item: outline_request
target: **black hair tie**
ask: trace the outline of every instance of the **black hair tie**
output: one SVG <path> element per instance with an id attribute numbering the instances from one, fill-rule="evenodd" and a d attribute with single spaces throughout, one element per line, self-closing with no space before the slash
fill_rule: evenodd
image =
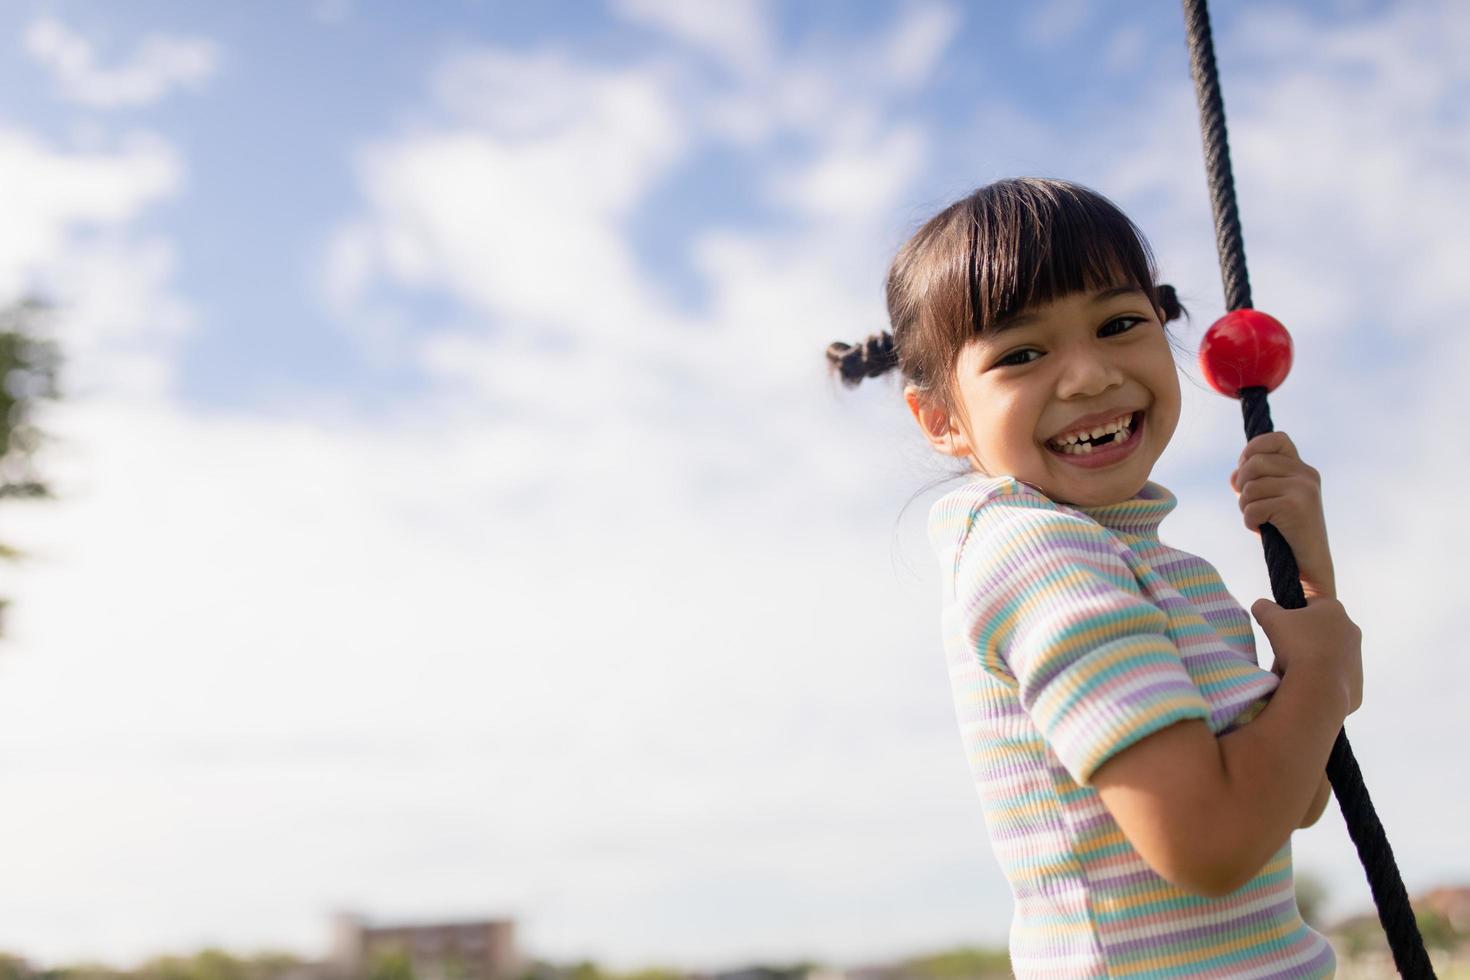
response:
<path id="1" fill-rule="evenodd" d="M 1184 315 L 1185 311 L 1178 299 L 1177 292 L 1173 286 L 1168 284 L 1158 284 L 1155 289 L 1157 304 L 1165 322 L 1171 322 L 1178 319 Z"/>
<path id="2" fill-rule="evenodd" d="M 880 376 L 898 365 L 898 358 L 893 335 L 885 330 L 871 335 L 856 346 L 841 341 L 830 344 L 827 349 L 828 361 L 835 366 L 843 383 L 851 388 L 866 378 Z"/>

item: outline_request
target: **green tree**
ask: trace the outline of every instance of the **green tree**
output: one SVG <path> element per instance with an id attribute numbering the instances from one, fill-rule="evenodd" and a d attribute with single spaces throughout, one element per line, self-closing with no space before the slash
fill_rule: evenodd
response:
<path id="1" fill-rule="evenodd" d="M 26 299 L 0 309 L 0 498 L 48 498 L 51 492 L 34 469 L 33 455 L 45 439 L 32 420 L 39 400 L 58 398 L 57 378 L 60 358 L 56 344 L 39 336 L 38 329 L 48 308 L 36 299 Z M 22 556 L 19 551 L 0 541 L 0 558 L 15 560 Z M 3 615 L 7 601 L 0 597 L 0 634 L 3 634 Z"/>
<path id="2" fill-rule="evenodd" d="M 248 980 L 249 972 L 249 963 L 221 949 L 209 948 L 196 953 L 189 961 L 189 980 Z"/>
<path id="3" fill-rule="evenodd" d="M 33 975 L 24 959 L 18 956 L 0 951 L 0 980 L 29 980 Z"/>
<path id="4" fill-rule="evenodd" d="M 961 947 L 908 960 L 905 964 L 905 973 L 913 976 L 943 980 L 976 980 L 974 978 L 1011 977 L 1009 954 L 1005 950 L 971 947 Z"/>
<path id="5" fill-rule="evenodd" d="M 552 962 L 538 959 L 531 959 L 525 963 L 519 975 L 515 980 L 564 980 L 565 971 Z"/>
<path id="6" fill-rule="evenodd" d="M 582 960 L 571 965 L 564 971 L 563 976 L 568 980 L 612 980 L 612 976 L 592 960 Z"/>
<path id="7" fill-rule="evenodd" d="M 645 968 L 620 975 L 619 980 L 683 980 L 684 974 L 678 971 L 663 967 L 645 967 Z"/>
<path id="8" fill-rule="evenodd" d="M 302 962 L 299 957 L 291 953 L 266 951 L 257 953 L 243 960 L 246 976 L 252 980 L 273 980 L 296 970 L 300 967 Z"/>
<path id="9" fill-rule="evenodd" d="M 400 948 L 377 955 L 372 961 L 368 974 L 368 980 L 416 980 L 411 960 L 407 953 Z"/>
<path id="10" fill-rule="evenodd" d="M 84 962 L 46 971 L 44 975 L 45 980 L 128 980 L 129 975 L 115 968 L 99 963 Z"/>
<path id="11" fill-rule="evenodd" d="M 1452 950 L 1458 945 L 1459 937 L 1446 915 L 1432 909 L 1420 909 L 1415 912 L 1416 921 L 1426 948 L 1430 950 Z"/>

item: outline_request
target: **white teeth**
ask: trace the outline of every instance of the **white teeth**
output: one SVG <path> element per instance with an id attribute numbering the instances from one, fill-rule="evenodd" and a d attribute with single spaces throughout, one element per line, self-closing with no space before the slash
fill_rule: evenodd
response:
<path id="1" fill-rule="evenodd" d="M 1079 440 L 1100 438 L 1107 433 L 1116 432 L 1121 434 L 1115 441 L 1121 442 L 1127 438 L 1130 432 L 1132 414 L 1121 417 L 1091 430 L 1068 434 L 1052 440 L 1051 445 L 1068 453 L 1091 452 L 1093 447 Z"/>

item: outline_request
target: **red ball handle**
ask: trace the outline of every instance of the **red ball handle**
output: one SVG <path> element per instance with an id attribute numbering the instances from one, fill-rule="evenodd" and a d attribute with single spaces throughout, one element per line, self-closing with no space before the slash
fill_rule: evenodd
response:
<path id="1" fill-rule="evenodd" d="M 1221 394 L 1238 398 L 1242 388 L 1262 387 L 1271 392 L 1283 381 L 1291 367 L 1293 348 L 1289 333 L 1281 323 L 1269 315 L 1254 309 L 1239 309 L 1228 313 L 1210 326 L 1203 336 L 1199 350 L 1200 369 L 1208 383 Z"/>

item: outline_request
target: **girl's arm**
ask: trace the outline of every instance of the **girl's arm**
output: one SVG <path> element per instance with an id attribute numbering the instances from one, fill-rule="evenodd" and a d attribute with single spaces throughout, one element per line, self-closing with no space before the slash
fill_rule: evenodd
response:
<path id="1" fill-rule="evenodd" d="M 1335 600 L 1311 600 L 1305 610 L 1277 610 L 1268 617 L 1258 616 L 1271 639 L 1284 675 L 1266 708 L 1251 722 L 1216 739 L 1202 720 L 1183 721 L 1155 733 L 1111 757 L 1096 770 L 1091 782 L 1135 849 L 1163 877 L 1186 890 L 1211 897 L 1225 896 L 1250 880 L 1309 815 L 1313 821 L 1320 812 L 1317 801 L 1328 756 L 1345 717 L 1361 704 L 1360 634 Z"/>
<path id="2" fill-rule="evenodd" d="M 1311 806 L 1299 827 L 1304 828 L 1314 825 L 1323 813 L 1332 793 L 1330 782 L 1324 772 Z"/>

